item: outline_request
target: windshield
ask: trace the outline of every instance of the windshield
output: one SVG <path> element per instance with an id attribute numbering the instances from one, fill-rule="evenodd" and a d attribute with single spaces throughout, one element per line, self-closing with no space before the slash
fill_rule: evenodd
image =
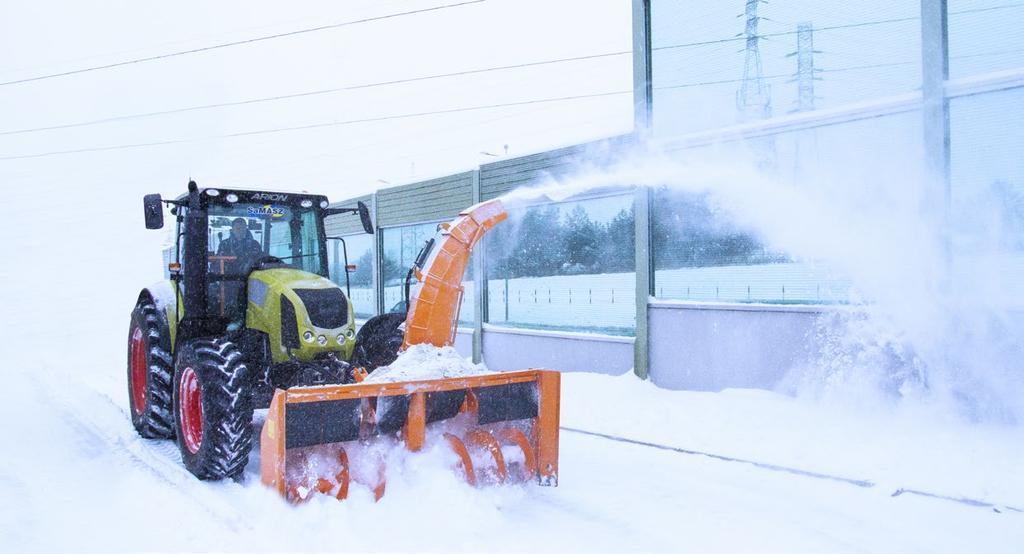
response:
<path id="1" fill-rule="evenodd" d="M 322 275 L 321 255 L 319 244 L 319 220 L 312 209 L 304 209 L 283 204 L 238 203 L 229 205 L 211 204 L 208 208 L 208 237 L 210 273 L 225 275 L 246 275 L 260 259 L 266 256 L 276 257 L 289 266 Z"/>

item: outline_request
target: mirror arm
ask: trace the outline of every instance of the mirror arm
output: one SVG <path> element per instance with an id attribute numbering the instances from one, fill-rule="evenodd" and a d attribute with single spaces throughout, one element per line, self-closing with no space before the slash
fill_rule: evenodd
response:
<path id="1" fill-rule="evenodd" d="M 358 213 L 358 208 L 325 208 L 324 211 L 325 216 L 330 216 L 345 213 Z"/>

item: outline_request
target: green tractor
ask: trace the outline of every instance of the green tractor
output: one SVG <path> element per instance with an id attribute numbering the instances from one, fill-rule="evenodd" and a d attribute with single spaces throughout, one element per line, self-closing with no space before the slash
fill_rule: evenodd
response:
<path id="1" fill-rule="evenodd" d="M 391 314 L 371 320 L 356 334 L 354 314 L 348 295 L 329 278 L 324 217 L 347 212 L 358 214 L 367 233 L 374 233 L 367 207 L 360 202 L 356 208 L 332 208 L 322 195 L 200 188 L 190 181 L 187 192 L 173 201 L 149 194 L 143 201 L 147 229 L 163 228 L 165 203 L 176 218 L 175 240 L 168 266 L 169 279 L 142 290 L 130 318 L 127 375 L 131 419 L 137 432 L 145 438 L 176 438 L 186 468 L 202 480 L 241 476 L 253 444 L 252 418 L 254 409 L 267 407 L 275 389 L 353 382 L 355 367 L 370 369 L 394 359 L 401 344 L 400 319 Z"/>

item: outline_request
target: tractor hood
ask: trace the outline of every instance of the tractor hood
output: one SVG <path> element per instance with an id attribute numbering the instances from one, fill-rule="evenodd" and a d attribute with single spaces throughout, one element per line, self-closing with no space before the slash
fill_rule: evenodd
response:
<path id="1" fill-rule="evenodd" d="M 354 346 L 355 326 L 353 308 L 341 288 L 331 281 L 319 275 L 291 268 L 276 268 L 253 271 L 248 278 L 248 294 L 247 327 L 268 334 L 272 358 L 276 363 L 294 357 L 307 362 L 326 352 L 337 352 L 342 359 L 348 359 Z"/>

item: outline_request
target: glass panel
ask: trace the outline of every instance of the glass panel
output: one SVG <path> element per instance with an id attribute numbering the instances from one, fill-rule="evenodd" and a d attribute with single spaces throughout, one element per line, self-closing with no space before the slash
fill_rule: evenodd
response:
<path id="1" fill-rule="evenodd" d="M 669 136 L 835 106 L 917 90 L 920 85 L 920 3 L 915 0 L 867 0 L 859 2 L 822 2 L 815 0 L 732 1 L 706 0 L 651 0 L 653 114 L 654 130 L 657 135 Z"/>
<path id="2" fill-rule="evenodd" d="M 633 335 L 635 326 L 634 218 L 631 194 L 537 206 L 510 212 L 509 221 L 498 226 L 486 236 L 488 271 L 488 321 L 493 324 L 542 329 L 595 331 L 610 334 Z"/>
<path id="3" fill-rule="evenodd" d="M 666 299 L 710 301 L 777 303 L 816 303 L 845 302 L 848 297 L 849 282 L 835 276 L 824 264 L 806 260 L 796 260 L 763 244 L 758 235 L 737 225 L 731 217 L 714 209 L 706 196 L 680 193 L 662 189 L 655 192 L 652 214 L 652 246 L 655 257 L 655 296 Z"/>
<path id="4" fill-rule="evenodd" d="M 319 245 L 319 222 L 315 212 L 291 207 L 286 205 L 264 206 L 240 203 L 229 205 L 211 204 L 208 209 L 209 217 L 209 247 L 212 254 L 210 271 L 244 276 L 250 266 L 262 255 L 276 256 L 292 267 L 322 275 Z"/>
<path id="5" fill-rule="evenodd" d="M 349 264 L 356 267 L 349 271 L 349 283 L 351 287 L 351 300 L 357 318 L 366 319 L 376 314 L 376 295 L 373 287 L 372 278 L 373 247 L 374 235 L 364 234 L 355 234 L 343 237 L 347 251 Z M 344 260 L 342 242 L 338 240 L 329 241 L 330 278 L 342 288 L 346 287 Z"/>
<path id="6" fill-rule="evenodd" d="M 1024 308 L 1024 133 L 1024 88 L 953 99 L 950 104 L 951 118 L 951 154 L 953 247 L 955 267 L 954 286 L 963 293 L 978 293 L 979 301 L 997 301 L 1001 307 Z"/>
<path id="7" fill-rule="evenodd" d="M 1013 69 L 1024 69 L 1024 3 L 1001 0 L 948 0 L 949 73 L 952 79 L 992 72 Z"/>
<path id="8" fill-rule="evenodd" d="M 265 255 L 275 256 L 291 267 L 322 275 L 321 254 L 319 247 L 320 220 L 314 211 L 285 205 L 231 204 L 210 204 L 208 208 L 208 235 L 210 283 L 208 293 L 208 303 L 212 310 L 220 316 L 238 319 L 244 316 L 244 280 L 254 265 Z"/>
<path id="9" fill-rule="evenodd" d="M 384 283 L 384 307 L 386 311 L 397 311 L 404 310 L 404 282 L 409 270 L 426 241 L 435 236 L 438 223 L 425 223 L 407 226 L 381 229 L 383 247 L 382 254 L 382 271 Z M 459 315 L 460 325 L 472 324 L 474 320 L 474 292 L 472 267 L 473 261 L 472 256 L 462 284 L 464 291 L 463 299 Z"/>
<path id="10" fill-rule="evenodd" d="M 656 192 L 652 208 L 652 244 L 655 266 L 655 295 L 660 298 L 685 300 L 784 303 L 845 303 L 851 301 L 851 281 L 829 261 L 848 262 L 839 251 L 841 244 L 857 238 L 828 236 L 810 247 L 800 241 L 806 251 L 798 253 L 781 251 L 794 237 L 778 238 L 794 228 L 804 228 L 803 233 L 836 233 L 833 229 L 816 229 L 810 225 L 822 225 L 815 214 L 825 212 L 837 204 L 859 210 L 885 211 L 893 198 L 904 203 L 917 189 L 911 188 L 922 176 L 922 159 L 920 112 L 913 112 L 773 135 L 774 161 L 748 190 L 738 183 L 734 193 L 765 211 L 765 217 L 748 217 L 740 221 L 718 207 L 719 203 L 708 194 L 684 193 L 662 189 Z M 681 159 L 697 159 L 712 166 L 726 167 L 752 159 L 743 142 L 676 153 Z M 821 244 L 836 244 L 835 251 L 824 251 Z M 764 192 L 764 187 L 778 187 L 780 193 Z M 760 221 L 761 228 L 751 227 L 753 220 Z M 776 240 L 780 246 L 769 246 L 768 240 Z M 894 188 L 906 184 L 905 191 Z"/>

